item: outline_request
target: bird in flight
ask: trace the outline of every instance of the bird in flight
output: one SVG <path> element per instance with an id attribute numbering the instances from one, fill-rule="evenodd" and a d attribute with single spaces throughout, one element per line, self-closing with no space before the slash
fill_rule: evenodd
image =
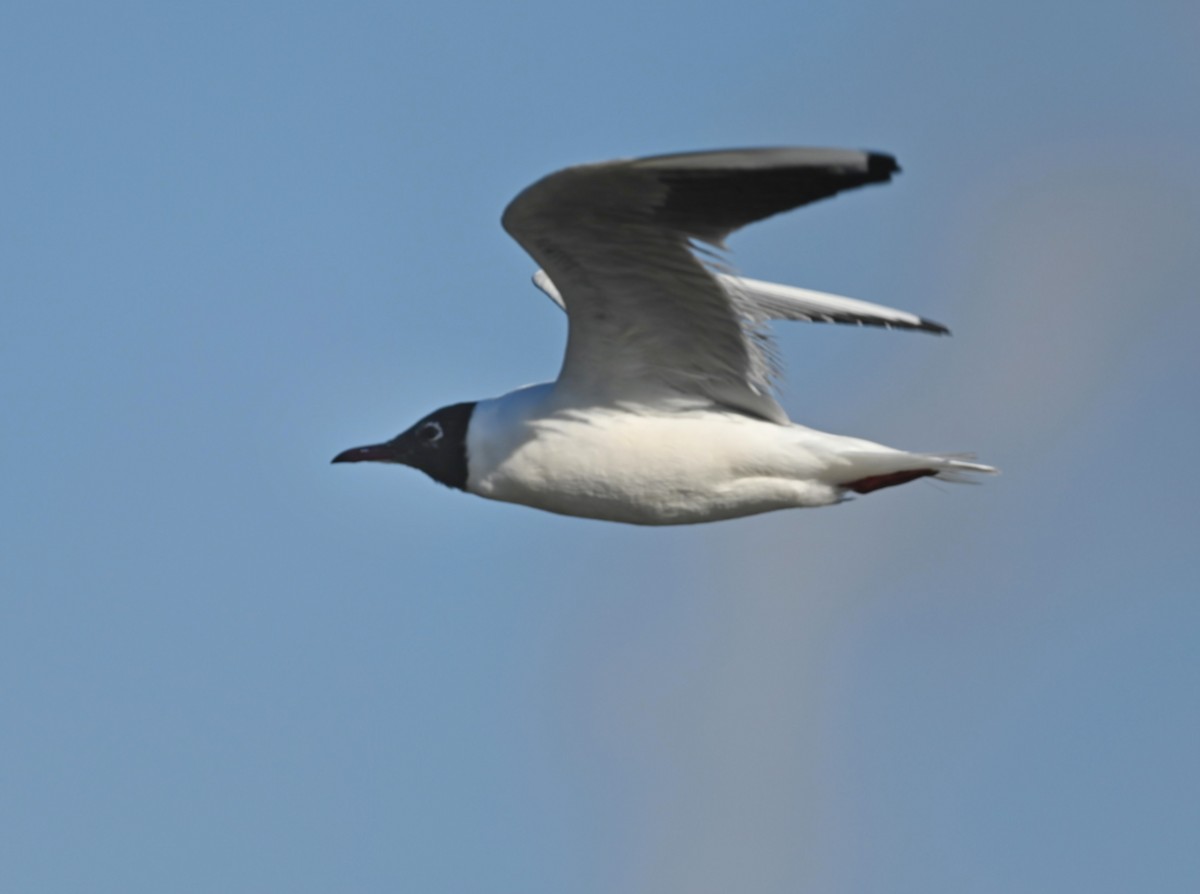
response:
<path id="1" fill-rule="evenodd" d="M 995 470 L 958 454 L 913 453 L 792 423 L 773 395 L 776 366 L 766 323 L 776 319 L 868 325 L 946 334 L 947 328 L 917 315 L 854 299 L 734 276 L 720 263 L 725 237 L 745 225 L 864 185 L 887 182 L 899 169 L 891 155 L 845 149 L 773 148 L 683 153 L 576 166 L 548 175 L 520 193 L 503 212 L 503 227 L 541 265 L 533 280 L 569 317 L 566 353 L 556 381 L 521 388 L 498 397 L 439 408 L 390 441 L 343 451 L 333 463 L 371 461 L 412 466 L 452 489 L 566 515 L 644 525 L 703 523 L 789 508 L 825 506 L 924 477 L 958 481 Z"/>

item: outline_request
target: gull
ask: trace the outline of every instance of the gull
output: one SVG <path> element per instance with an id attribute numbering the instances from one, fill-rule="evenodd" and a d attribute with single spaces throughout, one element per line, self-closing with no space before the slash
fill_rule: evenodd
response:
<path id="1" fill-rule="evenodd" d="M 681 153 L 574 166 L 546 176 L 521 192 L 503 212 L 503 226 L 540 266 L 533 282 L 568 314 L 569 330 L 563 365 L 555 382 L 526 386 L 498 397 L 443 406 L 387 442 L 341 451 L 333 463 L 370 461 L 413 466 L 443 485 L 477 495 L 570 516 L 643 525 L 667 525 L 711 522 L 789 508 L 826 506 L 925 477 L 961 482 L 996 469 L 970 461 L 970 454 L 912 453 L 853 437 L 827 433 L 792 422 L 773 395 L 778 363 L 765 324 L 774 319 L 867 325 L 947 334 L 947 327 L 910 313 L 850 298 L 735 276 L 723 261 L 726 236 L 750 223 L 862 186 L 887 182 L 900 169 L 890 154 L 842 149 L 768 148 Z"/>

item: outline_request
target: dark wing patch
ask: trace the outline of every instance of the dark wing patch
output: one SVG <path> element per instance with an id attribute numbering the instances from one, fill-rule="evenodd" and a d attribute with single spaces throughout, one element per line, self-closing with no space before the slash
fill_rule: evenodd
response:
<path id="1" fill-rule="evenodd" d="M 950 335 L 950 330 L 946 326 L 925 318 L 919 318 L 919 323 L 911 323 L 901 320 L 893 320 L 838 313 L 813 313 L 803 314 L 803 319 L 809 322 L 820 323 L 832 323 L 846 325 L 868 326 L 879 328 L 923 331 L 941 335 Z"/>
<path id="2" fill-rule="evenodd" d="M 681 156 L 661 156 L 636 162 L 634 167 L 652 167 L 666 192 L 654 213 L 654 221 L 710 243 L 719 243 L 727 234 L 750 223 L 869 184 L 888 182 L 900 169 L 894 158 L 886 154 L 839 150 L 805 149 L 766 149 L 739 153 L 751 164 L 703 167 L 694 166 L 704 153 Z M 672 159 L 689 162 L 673 168 Z M 732 154 L 715 151 L 714 157 Z M 762 166 L 752 164 L 761 159 Z"/>

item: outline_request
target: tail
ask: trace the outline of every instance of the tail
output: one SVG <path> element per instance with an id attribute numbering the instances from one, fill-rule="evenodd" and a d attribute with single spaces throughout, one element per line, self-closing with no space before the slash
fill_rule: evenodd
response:
<path id="1" fill-rule="evenodd" d="M 998 468 L 969 461 L 975 459 L 974 454 L 966 453 L 955 454 L 922 454 L 918 456 L 930 460 L 935 470 L 935 475 L 938 479 L 954 483 L 976 484 L 981 483 L 973 476 L 980 474 L 995 475 L 1000 473 Z"/>
<path id="2" fill-rule="evenodd" d="M 968 461 L 974 458 L 973 454 L 914 454 L 900 453 L 904 459 L 903 468 L 895 469 L 897 456 L 891 456 L 893 470 L 870 475 L 841 484 L 843 488 L 861 494 L 871 493 L 876 490 L 899 485 L 919 478 L 932 477 L 948 482 L 974 484 L 979 482 L 972 476 L 979 474 L 998 474 L 999 469 Z"/>

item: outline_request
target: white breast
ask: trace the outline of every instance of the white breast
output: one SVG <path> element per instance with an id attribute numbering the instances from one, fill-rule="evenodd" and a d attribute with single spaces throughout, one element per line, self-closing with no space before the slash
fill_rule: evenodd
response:
<path id="1" fill-rule="evenodd" d="M 784 426 L 711 409 L 582 407 L 561 406 L 551 384 L 526 388 L 476 405 L 468 436 L 468 490 L 481 496 L 564 514 L 641 524 L 676 524 L 736 517 L 777 509 L 831 504 L 841 498 L 837 489 L 817 479 L 828 467 L 820 453 L 805 443 L 806 434 L 819 434 L 797 426 Z"/>

